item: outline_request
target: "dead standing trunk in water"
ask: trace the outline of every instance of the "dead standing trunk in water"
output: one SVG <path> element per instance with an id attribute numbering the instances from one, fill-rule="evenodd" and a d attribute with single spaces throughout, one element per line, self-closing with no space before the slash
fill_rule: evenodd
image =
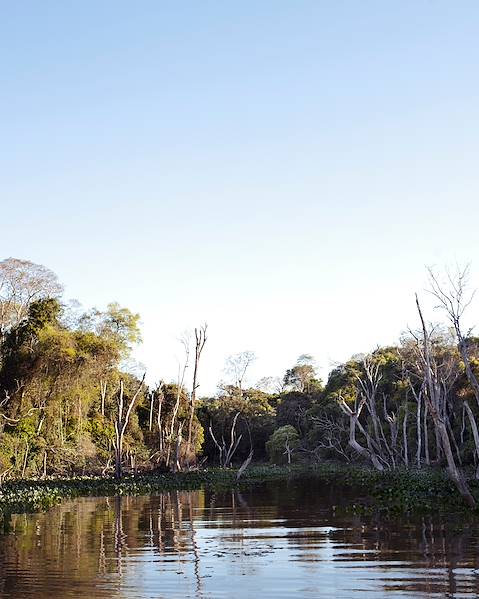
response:
<path id="1" fill-rule="evenodd" d="M 252 460 L 253 456 L 253 449 L 251 449 L 249 454 L 239 469 L 236 476 L 236 480 L 239 480 L 242 475 L 248 467 Z"/>
<path id="2" fill-rule="evenodd" d="M 178 427 L 177 434 L 175 449 L 175 457 L 174 462 L 172 468 L 172 472 L 176 473 L 179 470 L 181 470 L 181 463 L 180 459 L 181 455 L 182 431 L 183 427 L 183 423 L 180 423 Z"/>
<path id="3" fill-rule="evenodd" d="M 150 391 L 149 394 L 150 403 L 149 414 L 149 431 L 151 434 L 153 427 L 153 417 L 154 405 L 155 395 L 154 391 Z"/>
<path id="4" fill-rule="evenodd" d="M 448 275 L 449 290 L 445 291 L 430 268 L 429 271 L 432 294 L 440 301 L 440 305 L 445 311 L 449 320 L 453 326 L 457 339 L 459 352 L 464 364 L 465 372 L 470 385 L 471 385 L 477 405 L 479 406 L 479 382 L 472 368 L 467 340 L 462 330 L 461 319 L 466 309 L 470 304 L 475 294 L 475 290 L 467 296 L 467 281 L 469 273 L 469 267 L 466 267 L 462 270 L 457 270 L 455 276 Z M 467 401 L 465 401 L 464 405 L 472 431 L 475 447 L 477 457 L 479 458 L 479 436 L 477 424 L 473 413 Z M 476 473 L 476 478 L 479 478 L 479 463 Z"/>
<path id="5" fill-rule="evenodd" d="M 405 411 L 403 421 L 403 436 L 404 458 L 404 463 L 407 468 L 409 465 L 408 442 L 407 420 L 409 411 L 408 410 L 408 404 L 406 399 L 405 407 Z"/>
<path id="6" fill-rule="evenodd" d="M 441 387 L 436 379 L 437 373 L 437 369 L 433 363 L 433 358 L 431 350 L 430 336 L 427 331 L 417 295 L 416 296 L 416 304 L 421 323 L 423 338 L 422 355 L 424 363 L 425 379 L 426 384 L 425 393 L 425 399 L 427 403 L 428 409 L 432 417 L 437 435 L 441 442 L 442 447 L 447 463 L 447 468 L 449 475 L 455 484 L 459 492 L 470 507 L 475 507 L 476 502 L 469 489 L 462 474 L 458 468 L 455 462 L 446 425 L 437 408 L 440 404 L 439 394 L 441 393 Z"/>
<path id="7" fill-rule="evenodd" d="M 477 460 L 476 479 L 479 479 L 479 433 L 477 425 L 472 411 L 466 399 L 464 402 L 464 407 L 467 414 L 473 435 Z"/>
<path id="8" fill-rule="evenodd" d="M 419 468 L 421 466 L 422 446 L 422 430 L 421 432 L 422 425 L 421 421 L 422 399 L 423 394 L 424 390 L 424 384 L 420 389 L 418 393 L 414 387 L 414 386 L 409 377 L 407 377 L 408 384 L 411 391 L 415 399 L 417 405 L 416 416 L 416 427 L 417 429 L 416 434 L 417 440 L 416 459 L 415 457 L 416 464 Z"/>
<path id="9" fill-rule="evenodd" d="M 195 328 L 195 358 L 193 376 L 190 404 L 190 409 L 188 427 L 187 452 L 187 459 L 189 459 L 192 441 L 192 433 L 196 399 L 196 391 L 199 386 L 198 381 L 198 372 L 200 357 L 207 339 L 207 324 L 205 323 L 200 329 Z"/>
<path id="10" fill-rule="evenodd" d="M 163 453 L 164 447 L 164 442 L 163 435 L 164 435 L 162 419 L 162 409 L 164 398 L 164 394 L 163 390 L 164 384 L 162 380 L 155 392 L 155 394 L 158 398 L 157 418 L 158 434 L 158 448 L 160 455 L 160 459 L 164 459 Z"/>
<path id="11" fill-rule="evenodd" d="M 115 437 L 114 441 L 115 463 L 115 476 L 118 481 L 122 478 L 122 473 L 123 440 L 130 416 L 137 398 L 142 388 L 146 376 L 145 373 L 138 387 L 130 400 L 126 412 L 124 409 L 124 384 L 123 380 L 120 380 L 120 387 L 117 402 L 117 416 L 115 420 Z"/>
<path id="12" fill-rule="evenodd" d="M 171 419 L 170 427 L 167 438 L 166 457 L 166 466 L 169 467 L 171 462 L 172 448 L 173 441 L 175 438 L 175 427 L 181 400 L 181 393 L 183 389 L 186 372 L 189 365 L 190 341 L 188 335 L 185 335 L 181 340 L 185 353 L 185 361 L 182 369 L 179 363 L 178 368 L 178 377 L 176 399 Z"/>

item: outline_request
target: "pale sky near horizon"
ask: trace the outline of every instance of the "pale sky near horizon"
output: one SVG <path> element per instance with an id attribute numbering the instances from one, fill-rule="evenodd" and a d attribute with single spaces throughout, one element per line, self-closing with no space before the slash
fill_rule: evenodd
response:
<path id="1" fill-rule="evenodd" d="M 426 287 L 425 266 L 471 261 L 473 281 L 479 287 L 478 206 L 479 176 L 479 2 L 424 1 L 325 1 L 163 2 L 152 1 L 0 2 L 0 189 L 1 215 L 0 258 L 13 256 L 44 264 L 56 272 L 66 289 L 65 297 L 78 299 L 86 307 L 116 301 L 141 314 L 144 341 L 135 356 L 146 365 L 150 381 L 175 378 L 181 331 L 207 321 L 210 333 L 202 364 L 200 393 L 214 393 L 227 355 L 249 349 L 259 356 L 249 382 L 267 375 L 282 375 L 301 353 L 314 354 L 324 378 L 333 363 L 395 340 L 408 325 L 415 326 L 414 293 Z M 471 308 L 471 320 L 479 314 L 477 302 Z"/>

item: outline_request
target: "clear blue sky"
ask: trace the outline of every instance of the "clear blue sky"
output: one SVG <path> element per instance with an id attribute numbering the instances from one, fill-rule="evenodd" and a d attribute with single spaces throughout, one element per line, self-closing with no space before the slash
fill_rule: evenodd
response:
<path id="1" fill-rule="evenodd" d="M 479 2 L 445 1 L 343 1 L 127 2 L 117 1 L 0 2 L 0 131 L 1 257 L 15 256 L 42 263 L 54 270 L 65 285 L 67 297 L 77 298 L 87 307 L 115 300 L 142 314 L 144 342 L 136 356 L 147 365 L 150 380 L 176 376 L 177 337 L 186 329 L 207 320 L 211 329 L 203 367 L 201 392 L 213 392 L 227 354 L 253 349 L 259 357 L 251 378 L 280 374 L 304 351 L 315 355 L 324 375 L 333 362 L 395 340 L 406 326 L 415 322 L 413 293 L 425 287 L 425 265 L 471 260 L 475 279 L 479 284 Z"/>

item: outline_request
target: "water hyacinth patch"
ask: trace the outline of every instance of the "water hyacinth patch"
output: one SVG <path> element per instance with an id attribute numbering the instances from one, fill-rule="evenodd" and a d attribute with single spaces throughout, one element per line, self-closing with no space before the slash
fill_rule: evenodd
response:
<path id="1" fill-rule="evenodd" d="M 369 468 L 333 463 L 325 463 L 315 466 L 300 465 L 286 466 L 256 465 L 247 470 L 238 482 L 236 469 L 208 469 L 176 473 L 130 475 L 119 482 L 112 478 L 92 477 L 80 477 L 69 479 L 37 480 L 10 482 L 0 487 L 0 512 L 15 513 L 47 509 L 64 499 L 86 496 L 144 495 L 176 490 L 192 490 L 203 488 L 222 490 L 256 485 L 273 480 L 314 479 L 316 483 L 350 490 L 351 508 L 367 510 L 374 509 L 396 512 L 441 510 L 446 511 L 461 511 L 465 507 L 453 484 L 440 469 L 402 470 L 381 473 Z M 470 487 L 479 495 L 478 485 L 473 480 Z"/>

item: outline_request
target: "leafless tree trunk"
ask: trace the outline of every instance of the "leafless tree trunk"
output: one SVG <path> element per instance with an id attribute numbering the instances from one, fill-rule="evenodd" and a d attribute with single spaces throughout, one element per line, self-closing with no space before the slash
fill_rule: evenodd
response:
<path id="1" fill-rule="evenodd" d="M 0 261 L 0 342 L 4 337 L 7 331 L 26 317 L 30 306 L 34 301 L 48 297 L 58 297 L 62 290 L 56 276 L 52 271 L 41 265 L 29 261 L 12 258 Z"/>
<path id="2" fill-rule="evenodd" d="M 461 321 L 465 311 L 471 303 L 475 294 L 475 290 L 471 293 L 467 294 L 467 285 L 469 274 L 469 267 L 467 266 L 461 270 L 458 268 L 454 276 L 447 272 L 449 289 L 445 290 L 431 269 L 429 271 L 432 293 L 439 301 L 441 306 L 445 311 L 449 320 L 453 326 L 458 344 L 458 349 L 463 361 L 467 378 L 472 388 L 476 402 L 479 407 L 479 382 L 472 368 L 467 341 L 467 335 L 463 333 Z M 476 453 L 479 460 L 479 437 L 477 424 L 473 413 L 467 401 L 465 401 L 464 405 L 471 428 L 475 445 Z M 476 478 L 479 478 L 479 464 L 476 473 Z"/>
<path id="3" fill-rule="evenodd" d="M 421 432 L 422 424 L 421 413 L 422 405 L 423 387 L 422 385 L 418 393 L 414 387 L 414 386 L 409 377 L 408 378 L 409 387 L 415 399 L 417 405 L 416 416 L 416 425 L 417 429 L 416 434 L 417 439 L 416 458 L 416 463 L 419 468 L 421 466 L 422 446 L 422 430 Z"/>
<path id="4" fill-rule="evenodd" d="M 477 460 L 478 460 L 478 465 L 476 471 L 476 479 L 479 479 L 479 434 L 477 424 L 472 411 L 467 400 L 464 403 L 464 407 L 466 411 L 469 421 L 473 435 Z"/>
<path id="5" fill-rule="evenodd" d="M 186 371 L 189 365 L 189 356 L 190 350 L 189 343 L 190 345 L 189 337 L 184 336 L 181 340 L 185 353 L 185 360 L 183 366 L 179 365 L 178 368 L 178 375 L 176 399 L 172 414 L 169 433 L 168 432 L 166 455 L 166 467 L 170 465 L 172 449 L 172 445 L 175 435 L 175 426 L 181 399 L 181 393 L 183 389 Z"/>
<path id="6" fill-rule="evenodd" d="M 178 427 L 176 440 L 175 451 L 175 459 L 172 468 L 172 472 L 176 472 L 181 469 L 180 452 L 181 451 L 182 435 L 183 423 L 180 423 Z"/>
<path id="7" fill-rule="evenodd" d="M 149 416 L 149 432 L 152 432 L 153 426 L 153 416 L 154 406 L 155 394 L 152 390 L 149 394 L 150 403 Z"/>
<path id="8" fill-rule="evenodd" d="M 294 449 L 290 446 L 289 442 L 289 438 L 287 435 L 285 443 L 285 451 L 284 453 L 287 457 L 287 461 L 289 466 L 291 464 L 291 460 Z"/>
<path id="9" fill-rule="evenodd" d="M 320 432 L 320 439 L 316 447 L 312 452 L 317 455 L 321 449 L 328 449 L 335 452 L 347 461 L 350 462 L 350 457 L 347 452 L 347 448 L 343 444 L 342 440 L 347 430 L 347 425 L 343 423 L 342 419 L 329 415 L 326 409 L 324 412 L 312 417 L 311 419 Z"/>
<path id="10" fill-rule="evenodd" d="M 137 398 L 141 391 L 146 375 L 144 374 L 142 379 L 131 399 L 126 410 L 124 410 L 124 383 L 121 379 L 117 402 L 117 416 L 115 420 L 115 438 L 114 442 L 115 458 L 115 477 L 120 481 L 122 474 L 123 439 L 129 420 L 132 411 Z"/>
<path id="11" fill-rule="evenodd" d="M 251 449 L 251 450 L 247 458 L 246 458 L 241 466 L 238 471 L 236 476 L 236 480 L 239 480 L 242 475 L 248 467 L 252 460 L 253 456 L 253 449 Z"/>
<path id="12" fill-rule="evenodd" d="M 27 466 L 28 460 L 29 449 L 29 445 L 28 441 L 25 441 L 25 448 L 23 464 L 22 471 L 22 478 L 25 478 L 25 474 Z"/>
<path id="13" fill-rule="evenodd" d="M 245 351 L 228 357 L 226 363 L 226 371 L 233 377 L 234 383 L 239 392 L 239 396 L 243 397 L 243 384 L 245 380 L 247 371 L 249 367 L 256 359 L 254 352 L 249 351 Z"/>
<path id="14" fill-rule="evenodd" d="M 383 375 L 379 371 L 379 363 L 374 363 L 371 356 L 366 356 L 363 360 L 362 364 L 364 371 L 364 376 L 356 376 L 362 391 L 363 396 L 366 400 L 365 404 L 368 410 L 372 420 L 374 433 L 375 442 L 379 447 L 381 444 L 380 429 L 380 423 L 376 408 L 376 400 L 379 383 Z"/>
<path id="15" fill-rule="evenodd" d="M 356 438 L 356 428 L 359 422 L 358 420 L 362 410 L 367 400 L 363 398 L 358 407 L 354 411 L 348 406 L 344 400 L 340 404 L 343 410 L 350 418 L 350 431 L 349 444 L 351 448 L 368 460 L 377 470 L 381 471 L 385 470 L 383 466 L 372 448 L 372 443 L 369 435 L 365 429 L 361 427 L 361 431 L 365 436 L 368 444 L 368 448 L 361 445 Z"/>
<path id="16" fill-rule="evenodd" d="M 359 385 L 359 394 L 362 399 L 361 403 L 366 406 L 368 412 L 372 423 L 372 434 L 365 433 L 358 416 L 356 420 L 357 427 L 366 438 L 368 449 L 385 466 L 395 468 L 396 464 L 396 444 L 398 432 L 397 427 L 397 415 L 393 414 L 391 415 L 387 414 L 386 403 L 386 399 L 383 394 L 383 407 L 385 419 L 390 425 L 392 448 L 389 444 L 386 438 L 380 417 L 377 411 L 378 392 L 379 386 L 382 376 L 379 363 L 375 361 L 373 356 L 369 355 L 362 360 L 363 372 L 361 375 L 355 375 Z"/>
<path id="17" fill-rule="evenodd" d="M 425 462 L 427 466 L 430 466 L 429 440 L 428 425 L 428 409 L 427 402 L 425 402 L 424 409 L 423 420 L 424 436 L 425 458 Z"/>
<path id="18" fill-rule="evenodd" d="M 466 338 L 462 330 L 461 321 L 463 314 L 472 301 L 475 294 L 475 290 L 467 296 L 467 284 L 469 273 L 469 268 L 467 265 L 462 271 L 458 269 L 455 275 L 447 274 L 449 288 L 446 292 L 431 269 L 429 271 L 432 293 L 439 301 L 441 306 L 445 311 L 454 329 L 457 338 L 459 351 L 464 364 L 467 377 L 473 390 L 476 401 L 479 407 L 479 382 L 472 369 Z"/>
<path id="19" fill-rule="evenodd" d="M 190 404 L 190 410 L 188 428 L 187 455 L 189 460 L 192 441 L 192 432 L 196 398 L 196 391 L 199 386 L 198 381 L 198 372 L 200 357 L 207 339 L 207 324 L 205 323 L 201 328 L 195 328 L 195 356 L 193 377 Z"/>
<path id="20" fill-rule="evenodd" d="M 162 408 L 164 397 L 163 388 L 164 384 L 161 382 L 156 391 L 158 398 L 157 421 L 159 440 L 159 451 L 162 458 L 163 454 L 164 445 L 163 438 L 162 415 Z"/>
<path id="21" fill-rule="evenodd" d="M 227 468 L 231 466 L 232 459 L 238 447 L 242 437 L 242 435 L 236 436 L 236 425 L 240 412 L 237 412 L 234 416 L 230 431 L 230 441 L 228 447 L 223 437 L 222 440 L 222 444 L 219 443 L 214 434 L 211 424 L 210 423 L 209 430 L 212 439 L 219 452 L 219 462 L 221 467 Z"/>
<path id="22" fill-rule="evenodd" d="M 408 404 L 406 400 L 405 407 L 405 412 L 403 420 L 403 437 L 404 459 L 404 463 L 406 467 L 409 467 L 408 442 L 407 426 L 408 412 Z"/>
<path id="23" fill-rule="evenodd" d="M 101 408 L 101 416 L 104 417 L 105 415 L 105 404 L 107 392 L 107 381 L 100 380 L 100 388 Z"/>
<path id="24" fill-rule="evenodd" d="M 416 304 L 421 323 L 423 336 L 422 353 L 424 362 L 425 370 L 426 389 L 425 398 L 427 402 L 429 411 L 431 415 L 447 461 L 449 475 L 455 484 L 458 490 L 466 502 L 470 507 L 474 507 L 476 502 L 469 489 L 462 474 L 456 465 L 454 458 L 446 425 L 437 408 L 440 404 L 438 396 L 440 392 L 440 386 L 434 374 L 438 371 L 434 363 L 430 345 L 430 337 L 427 331 L 425 323 L 417 295 L 416 297 Z"/>

